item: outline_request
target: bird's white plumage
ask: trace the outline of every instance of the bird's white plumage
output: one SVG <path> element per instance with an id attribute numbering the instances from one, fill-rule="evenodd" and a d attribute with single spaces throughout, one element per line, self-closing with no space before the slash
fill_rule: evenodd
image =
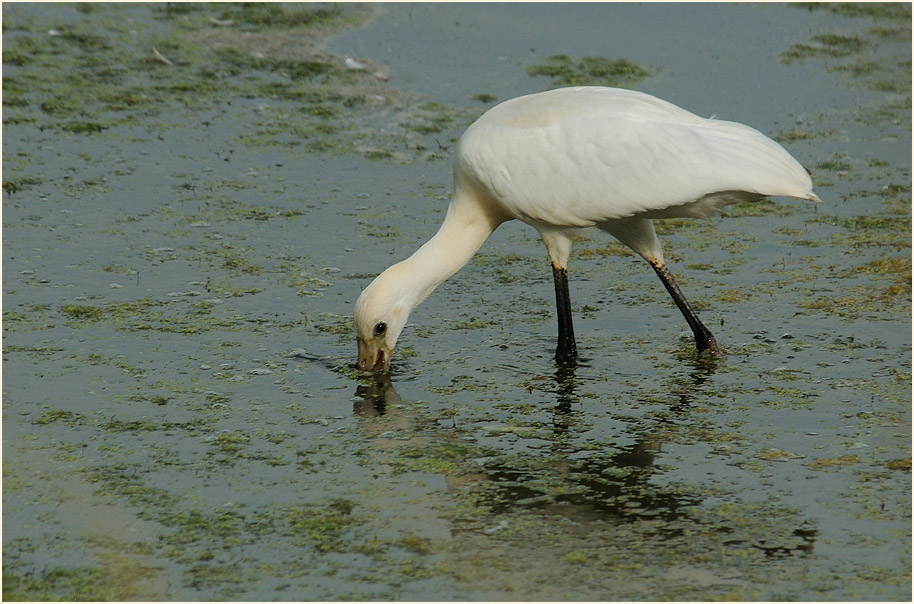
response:
<path id="1" fill-rule="evenodd" d="M 410 257 L 386 269 L 361 294 L 354 310 L 361 368 L 386 368 L 410 312 L 442 282 L 460 269 L 503 221 L 517 218 L 537 228 L 545 243 L 554 268 L 564 272 L 576 231 L 593 225 L 610 233 L 649 261 L 669 289 L 679 290 L 665 266 L 651 218 L 709 217 L 728 204 L 771 196 L 788 196 L 818 201 L 807 171 L 779 145 L 751 127 L 736 123 L 702 118 L 670 103 L 639 92 L 611 88 L 583 87 L 562 89 L 511 99 L 489 110 L 465 131 L 458 145 L 454 170 L 455 192 L 439 232 Z M 712 336 L 694 315 L 681 293 L 671 293 L 705 347 L 717 348 Z"/>
<path id="2" fill-rule="evenodd" d="M 457 169 L 498 202 L 512 217 L 533 223 L 585 227 L 609 220 L 645 214 L 657 217 L 710 215 L 716 207 L 714 203 L 691 205 L 710 195 L 728 191 L 813 198 L 808 172 L 779 145 L 752 128 L 736 123 L 702 118 L 676 106 L 646 94 L 620 89 L 587 87 L 562 89 L 513 99 L 491 109 L 468 129 L 458 144 Z M 721 198 L 722 203 L 740 200 Z"/>

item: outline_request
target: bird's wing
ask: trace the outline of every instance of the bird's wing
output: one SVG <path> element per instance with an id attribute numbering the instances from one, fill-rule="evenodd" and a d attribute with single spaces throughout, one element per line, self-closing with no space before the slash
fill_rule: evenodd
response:
<path id="1" fill-rule="evenodd" d="M 721 192 L 745 192 L 759 196 L 782 195 L 813 199 L 810 179 L 804 168 L 779 145 L 751 127 L 736 123 L 704 119 L 684 112 L 666 120 L 654 115 L 618 115 L 567 119 L 541 127 L 521 128 L 493 124 L 479 131 L 461 153 L 461 169 L 466 170 L 509 212 L 521 219 L 558 225 L 587 226 L 608 220 L 644 214 L 656 214 L 691 205 L 706 197 Z"/>

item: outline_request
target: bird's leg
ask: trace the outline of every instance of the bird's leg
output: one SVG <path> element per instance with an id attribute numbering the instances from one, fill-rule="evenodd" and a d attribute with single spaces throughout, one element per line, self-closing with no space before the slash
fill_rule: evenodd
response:
<path id="1" fill-rule="evenodd" d="M 558 343 L 555 356 L 557 362 L 561 364 L 573 363 L 577 357 L 577 351 L 573 327 L 567 269 L 552 264 L 556 297 L 558 328 Z"/>
<path id="2" fill-rule="evenodd" d="M 648 260 L 688 323 L 694 334 L 697 347 L 699 354 L 707 350 L 712 356 L 718 356 L 719 352 L 716 341 L 709 329 L 704 325 L 689 304 L 669 270 L 663 261 Z"/>

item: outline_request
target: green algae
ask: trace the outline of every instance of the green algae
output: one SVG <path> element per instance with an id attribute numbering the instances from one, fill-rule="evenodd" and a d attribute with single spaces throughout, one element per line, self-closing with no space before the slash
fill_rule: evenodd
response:
<path id="1" fill-rule="evenodd" d="M 156 569 L 138 565 L 132 560 L 123 560 L 113 559 L 98 567 L 57 568 L 46 570 L 37 575 L 28 575 L 3 571 L 3 600 L 8 601 L 53 601 L 58 600 L 81 601 L 102 601 L 129 600 L 143 596 L 143 591 L 135 586 L 137 582 L 155 575 Z"/>
<path id="2" fill-rule="evenodd" d="M 152 114 L 160 116 L 163 106 L 176 102 L 185 109 L 201 109 L 212 106 L 227 96 L 277 98 L 297 103 L 298 120 L 277 124 L 272 111 L 241 139 L 251 146 L 300 146 L 311 153 L 359 153 L 354 142 L 365 138 L 366 132 L 351 128 L 352 118 L 365 113 L 365 93 L 357 91 L 358 87 L 383 91 L 383 84 L 367 72 L 341 68 L 342 59 L 315 54 L 311 45 L 276 44 L 279 36 L 310 40 L 365 21 L 366 15 L 359 7 L 311 8 L 301 9 L 255 4 L 225 8 L 222 28 L 213 29 L 205 10 L 182 11 L 170 35 L 153 42 L 156 54 L 131 54 L 125 67 L 107 68 L 121 60 L 128 31 L 116 26 L 103 37 L 80 30 L 88 24 L 71 24 L 70 29 L 52 37 L 18 36 L 4 53 L 5 60 L 16 67 L 29 68 L 11 78 L 4 78 L 4 86 L 11 99 L 3 122 L 10 124 L 35 120 L 33 99 L 38 99 L 38 112 L 53 119 L 46 126 L 77 134 L 97 135 L 118 126 L 129 125 Z M 438 134 L 453 118 L 446 112 L 439 112 L 431 124 L 417 125 L 405 120 L 400 131 L 403 138 L 417 128 L 424 134 Z M 92 61 L 61 64 L 60 57 L 71 58 L 60 45 L 69 43 L 92 52 Z M 93 81 L 93 85 L 64 90 L 54 75 L 63 72 L 75 80 Z M 244 40 L 235 33 L 249 27 L 256 28 Z M 176 20 L 179 14 L 164 11 L 163 17 Z M 121 9 L 106 6 L 105 13 L 117 14 Z M 15 30 L 25 27 L 14 22 L 5 27 Z M 296 55 L 288 52 L 294 47 L 302 48 Z M 288 81 L 276 82 L 276 75 Z M 78 113 L 79 120 L 67 119 Z M 433 151 L 427 157 L 439 157 Z M 100 73 L 98 65 L 107 66 Z"/>
<path id="3" fill-rule="evenodd" d="M 220 14 L 218 21 L 235 21 L 239 24 L 247 24 L 269 29 L 318 28 L 334 27 L 349 24 L 356 24 L 360 21 L 353 12 L 344 10 L 340 7 L 295 8 L 269 3 L 251 3 L 244 5 L 228 5 Z"/>
<path id="4" fill-rule="evenodd" d="M 551 78 L 551 86 L 555 88 L 567 86 L 605 86 L 631 88 L 644 79 L 657 73 L 657 68 L 640 65 L 624 58 L 616 59 L 594 56 L 575 59 L 567 55 L 552 55 L 540 64 L 528 66 L 526 71 L 532 76 L 542 76 Z"/>
<path id="5" fill-rule="evenodd" d="M 60 421 L 72 426 L 82 423 L 82 419 L 79 414 L 59 409 L 40 413 L 32 422 L 33 424 L 40 425 L 46 425 Z"/>
<path id="6" fill-rule="evenodd" d="M 109 325 L 119 330 L 131 332 L 153 331 L 191 335 L 212 330 L 238 331 L 249 320 L 239 317 L 229 317 L 211 316 L 213 305 L 204 303 L 196 305 L 196 312 L 189 315 L 182 312 L 176 303 L 145 298 L 128 302 L 112 302 L 102 307 L 85 305 L 65 305 L 60 312 L 69 319 L 69 324 L 76 328 L 87 329 L 99 324 Z M 259 267 L 255 269 L 248 267 L 231 255 L 224 256 L 223 267 L 244 272 L 259 272 Z M 218 285 L 214 287 L 224 295 L 242 295 L 256 292 L 256 290 L 227 291 L 225 287 Z"/>
<path id="7" fill-rule="evenodd" d="M 847 160 L 847 157 L 840 153 L 836 153 L 829 160 L 821 162 L 816 165 L 816 168 L 829 171 L 848 171 L 853 169 L 854 165 Z"/>
<path id="8" fill-rule="evenodd" d="M 850 36 L 838 34 L 819 34 L 812 37 L 813 44 L 795 44 L 781 54 L 781 60 L 785 63 L 791 63 L 813 57 L 825 56 L 834 57 L 845 57 L 859 52 L 866 47 L 867 42 L 858 36 Z"/>
<path id="9" fill-rule="evenodd" d="M 323 552 L 337 550 L 348 546 L 342 538 L 342 534 L 349 528 L 364 521 L 352 514 L 355 504 L 342 498 L 329 503 L 326 507 L 302 506 L 289 509 L 286 513 L 286 519 L 289 531 L 306 544 L 310 545 Z"/>
<path id="10" fill-rule="evenodd" d="M 61 308 L 63 314 L 78 321 L 95 321 L 101 318 L 103 311 L 101 308 L 91 306 L 79 305 L 67 305 Z"/>
<path id="11" fill-rule="evenodd" d="M 886 20 L 906 22 L 910 22 L 912 13 L 910 5 L 904 3 L 884 2 L 874 2 L 818 3 L 808 2 L 810 3 L 796 3 L 792 5 L 809 10 L 826 10 L 847 17 L 867 17 L 879 20 Z"/>

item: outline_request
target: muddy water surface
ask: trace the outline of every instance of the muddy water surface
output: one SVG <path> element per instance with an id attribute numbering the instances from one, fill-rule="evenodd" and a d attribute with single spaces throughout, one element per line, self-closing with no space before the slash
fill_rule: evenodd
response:
<path id="1" fill-rule="evenodd" d="M 464 599 L 871 599 L 910 600 L 911 266 L 911 31 L 908 5 L 808 9 L 791 6 L 480 5 L 285 6 L 3 4 L 3 586 L 5 599 Z M 518 224 L 503 225 L 468 266 L 416 310 L 403 336 L 389 381 L 357 375 L 350 316 L 357 294 L 380 270 L 409 254 L 438 228 L 451 189 L 450 156 L 461 130 L 497 100 L 570 83 L 626 85 L 667 98 L 700 114 L 743 121 L 775 137 L 813 171 L 821 205 L 781 199 L 735 209 L 721 220 L 658 222 L 671 268 L 725 351 L 716 364 L 695 357 L 683 321 L 648 267 L 600 232 L 578 242 L 571 266 L 573 300 L 583 364 L 573 371 L 555 368 L 551 272 L 536 233 Z"/>

